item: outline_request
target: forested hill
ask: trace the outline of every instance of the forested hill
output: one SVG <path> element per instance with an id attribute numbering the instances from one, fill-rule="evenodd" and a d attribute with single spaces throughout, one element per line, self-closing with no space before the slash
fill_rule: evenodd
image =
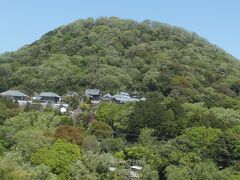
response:
<path id="1" fill-rule="evenodd" d="M 219 48 L 211 44 L 206 40 L 193 33 L 186 31 L 186 30 L 157 22 L 152 22 L 147 20 L 140 23 L 132 20 L 124 20 L 113 17 L 109 18 L 105 18 L 80 20 L 65 26 L 60 27 L 43 35 L 42 38 L 31 44 L 26 46 L 15 52 L 1 55 L 0 60 L 0 92 L 12 88 L 18 89 L 28 93 L 44 91 L 54 91 L 62 94 L 68 90 L 80 91 L 88 87 L 100 88 L 104 92 L 130 91 L 137 90 L 143 93 L 154 91 L 161 92 L 164 96 L 175 97 L 181 97 L 189 102 L 195 102 L 208 101 L 207 106 L 221 106 L 226 107 L 238 105 L 238 97 L 240 85 L 240 63 L 236 59 Z"/>
<path id="2" fill-rule="evenodd" d="M 0 56 L 0 92 L 10 89 L 17 89 L 30 95 L 34 92 L 47 91 L 53 91 L 62 95 L 68 90 L 73 90 L 82 94 L 87 87 L 98 88 L 104 93 L 114 93 L 118 91 L 132 92 L 137 90 L 146 100 L 121 104 L 110 101 L 93 102 L 85 97 L 83 103 L 78 96 L 63 96 L 61 103 L 69 104 L 67 113 L 63 114 L 51 107 L 51 102 L 47 103 L 46 108 L 42 108 L 43 104 L 36 100 L 26 104 L 24 109 L 20 108 L 15 101 L 0 97 L 0 180 L 35 180 L 44 179 L 59 180 L 74 179 L 95 180 L 99 179 L 110 180 L 122 180 L 134 177 L 143 180 L 186 180 L 190 179 L 209 180 L 235 180 L 240 178 L 240 62 L 230 55 L 196 35 L 185 30 L 156 22 L 146 21 L 140 23 L 130 20 L 123 20 L 116 18 L 100 18 L 95 20 L 91 19 L 80 20 L 68 25 L 60 27 L 46 34 L 39 40 L 12 53 L 6 53 Z"/>

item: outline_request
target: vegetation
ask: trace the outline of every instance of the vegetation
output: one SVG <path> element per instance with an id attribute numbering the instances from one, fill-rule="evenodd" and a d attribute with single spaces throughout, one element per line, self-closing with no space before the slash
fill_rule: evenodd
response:
<path id="1" fill-rule="evenodd" d="M 7 180 L 12 179 L 16 180 L 72 179 L 95 180 L 93 179 L 120 180 L 128 179 L 130 165 L 141 166 L 142 170 L 138 174 L 141 179 L 167 179 L 172 180 L 198 179 L 211 180 L 240 179 L 240 101 L 239 97 L 240 79 L 240 63 L 222 50 L 196 35 L 179 28 L 156 22 L 146 21 L 140 23 L 130 20 L 122 20 L 113 17 L 106 18 L 79 20 L 71 24 L 60 27 L 44 35 L 41 39 L 14 52 L 0 55 L 0 91 L 15 88 L 30 94 L 42 91 L 52 91 L 63 94 L 70 90 L 76 91 L 81 94 L 86 87 L 100 88 L 103 92 L 132 91 L 137 90 L 147 100 L 123 104 L 117 104 L 113 102 L 102 102 L 97 106 L 92 104 L 86 99 L 79 105 L 80 97 L 66 97 L 62 100 L 71 106 L 71 110 L 82 109 L 80 115 L 76 117 L 61 115 L 51 109 L 43 111 L 29 106 L 24 110 L 19 108 L 17 102 L 0 97 L 0 179 Z"/>

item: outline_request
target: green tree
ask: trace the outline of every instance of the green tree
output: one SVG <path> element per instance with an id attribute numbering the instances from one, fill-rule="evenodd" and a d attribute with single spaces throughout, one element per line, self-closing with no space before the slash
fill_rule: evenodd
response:
<path id="1" fill-rule="evenodd" d="M 79 160 L 77 161 L 72 165 L 71 164 L 70 171 L 70 175 L 73 180 L 97 180 L 97 174 L 94 173 L 89 171 L 85 165 Z"/>
<path id="2" fill-rule="evenodd" d="M 49 147 L 51 144 L 53 140 L 53 138 L 45 136 L 43 131 L 36 129 L 29 129 L 25 130 L 19 131 L 14 135 L 14 142 L 15 142 L 12 148 L 22 152 L 23 157 L 29 159 L 32 153 L 36 152 L 39 149 L 45 147 Z"/>
<path id="3" fill-rule="evenodd" d="M 179 180 L 190 179 L 209 180 L 215 180 L 213 179 L 225 180 L 229 179 L 229 175 L 231 175 L 225 171 L 219 171 L 215 165 L 211 162 L 203 162 L 197 164 L 192 168 L 190 168 L 186 166 L 170 166 L 166 168 L 167 179 L 172 180 Z"/>
<path id="4" fill-rule="evenodd" d="M 120 138 L 105 138 L 107 139 L 103 139 L 101 142 L 101 146 L 100 144 L 101 150 L 101 151 L 106 152 L 114 152 L 122 150 L 124 146 L 124 143 L 122 139 Z"/>
<path id="5" fill-rule="evenodd" d="M 30 111 L 32 112 L 24 112 L 19 114 L 19 115 L 6 120 L 7 121 L 3 124 L 7 127 L 11 127 L 18 131 L 19 130 L 21 130 L 31 128 L 35 128 L 45 130 L 50 130 L 54 129 L 63 121 L 64 117 L 65 116 L 58 116 L 54 115 L 54 113 L 45 113 L 34 111 Z"/>
<path id="6" fill-rule="evenodd" d="M 128 123 L 128 129 L 130 132 L 139 134 L 140 130 L 140 129 L 145 128 L 145 127 L 154 129 L 155 135 L 156 135 L 162 138 L 168 137 L 174 137 L 180 133 L 183 129 L 181 119 L 178 119 L 175 115 L 174 111 L 172 109 L 168 109 L 167 105 L 162 102 L 161 99 L 156 96 L 150 98 L 145 101 L 138 102 L 130 116 Z"/>
<path id="7" fill-rule="evenodd" d="M 156 145 L 157 141 L 156 138 L 153 137 L 154 130 L 152 129 L 144 128 L 142 129 L 141 129 L 138 141 L 144 146 L 152 146 Z"/>
<path id="8" fill-rule="evenodd" d="M 177 148 L 178 148 L 184 152 L 195 152 L 199 154 L 203 157 L 205 158 L 210 157 L 214 150 L 214 145 L 217 141 L 219 137 L 223 134 L 221 130 L 212 128 L 200 127 L 192 127 L 194 128 L 187 129 L 184 134 L 176 138 L 176 143 L 175 141 Z"/>
<path id="9" fill-rule="evenodd" d="M 120 130 L 122 131 L 126 130 L 127 120 L 128 122 L 129 117 L 128 117 L 130 113 L 132 108 L 131 104 L 127 105 L 121 105 L 111 102 L 106 102 L 101 104 L 96 113 L 97 119 L 98 120 L 106 123 L 112 127 L 116 130 Z"/>
<path id="10" fill-rule="evenodd" d="M 68 173 L 70 166 L 70 164 L 76 161 L 81 157 L 80 154 L 80 150 L 78 146 L 67 142 L 67 141 L 59 139 L 49 148 L 45 147 L 38 150 L 36 153 L 32 154 L 31 159 L 32 162 L 37 165 L 42 164 L 44 164 L 50 167 L 53 173 L 55 173 L 61 177 L 63 178 L 67 178 L 68 177 Z"/>
<path id="11" fill-rule="evenodd" d="M 91 135 L 87 136 L 84 138 L 83 144 L 83 147 L 86 151 L 97 152 L 99 151 L 99 143 L 96 137 L 97 136 Z"/>
<path id="12" fill-rule="evenodd" d="M 140 174 L 140 178 L 146 180 L 157 180 L 159 179 L 158 172 L 156 170 L 152 170 L 150 166 L 149 165 L 145 165 L 141 171 Z"/>
<path id="13" fill-rule="evenodd" d="M 237 165 L 238 161 L 240 157 L 240 140 L 239 142 L 240 136 L 240 127 L 239 125 L 229 129 L 220 136 L 214 145 L 215 149 L 213 156 L 213 158 L 220 166 L 224 168 L 233 165 Z"/>
<path id="14" fill-rule="evenodd" d="M 103 122 L 99 121 L 95 121 L 91 123 L 89 127 L 89 131 L 99 139 L 110 137 L 112 136 L 112 128 L 107 124 Z"/>

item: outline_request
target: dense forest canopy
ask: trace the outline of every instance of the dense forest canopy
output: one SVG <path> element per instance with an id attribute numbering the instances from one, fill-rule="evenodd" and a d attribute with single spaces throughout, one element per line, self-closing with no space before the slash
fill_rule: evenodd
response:
<path id="1" fill-rule="evenodd" d="M 97 105 L 85 97 L 82 103 L 79 96 L 73 97 L 64 97 L 63 102 L 69 104 L 71 110 L 81 110 L 79 114 L 73 117 L 68 114 L 62 114 L 48 106 L 45 110 L 39 108 L 39 102 L 32 106 L 28 105 L 23 109 L 19 108 L 16 102 L 0 96 L 0 179 L 26 180 L 30 179 L 51 180 L 79 179 L 88 180 L 102 179 L 127 180 L 130 175 L 129 170 L 132 165 L 142 167 L 137 177 L 144 180 L 186 180 L 190 179 L 209 180 L 234 180 L 240 178 L 240 71 L 240 62 L 229 54 L 195 34 L 180 28 L 157 22 L 148 21 L 138 22 L 131 20 L 124 20 L 114 17 L 104 18 L 79 20 L 51 31 L 35 42 L 22 48 L 17 51 L 0 55 L 0 92 L 10 89 L 18 89 L 32 96 L 34 92 L 51 91 L 64 95 L 68 90 L 76 91 L 81 95 L 86 88 L 99 88 L 104 93 L 114 93 L 122 91 L 131 92 L 138 91 L 147 100 L 122 104 L 114 102 L 102 101 Z"/>
<path id="2" fill-rule="evenodd" d="M 166 96 L 173 96 L 180 95 L 185 97 L 188 101 L 193 102 L 204 101 L 209 96 L 220 97 L 224 99 L 229 99 L 237 97 L 239 92 L 239 74 L 240 64 L 236 59 L 217 47 L 209 43 L 204 39 L 195 34 L 180 28 L 157 22 L 148 21 L 138 22 L 131 20 L 123 20 L 113 17 L 111 18 L 105 18 L 80 20 L 65 26 L 60 27 L 43 35 L 43 37 L 31 44 L 26 46 L 15 52 L 1 55 L 0 60 L 0 92 L 12 88 L 19 89 L 29 93 L 51 90 L 62 94 L 69 90 L 73 90 L 80 91 L 86 87 L 91 87 L 98 88 L 106 92 L 115 92 L 123 90 L 130 91 L 137 90 L 144 93 L 151 91 L 156 91 L 161 92 Z"/>

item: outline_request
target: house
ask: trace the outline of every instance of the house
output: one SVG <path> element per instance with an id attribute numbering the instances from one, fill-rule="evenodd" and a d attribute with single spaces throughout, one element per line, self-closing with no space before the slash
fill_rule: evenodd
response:
<path id="1" fill-rule="evenodd" d="M 112 99 L 112 95 L 108 93 L 104 95 L 103 95 L 101 99 L 107 101 L 113 100 Z"/>
<path id="2" fill-rule="evenodd" d="M 85 96 L 91 99 L 96 99 L 94 100 L 100 99 L 100 90 L 98 89 L 86 89 L 85 94 Z"/>
<path id="3" fill-rule="evenodd" d="M 29 96 L 19 91 L 15 90 L 10 90 L 0 93 L 0 97 L 1 96 L 13 99 L 14 100 L 23 101 L 27 101 L 29 100 Z"/>
<path id="4" fill-rule="evenodd" d="M 121 92 L 117 94 L 113 96 L 112 95 L 112 99 L 121 104 L 123 104 L 129 102 L 139 101 L 139 99 L 130 97 L 131 96 L 127 93 L 125 92 Z"/>
<path id="5" fill-rule="evenodd" d="M 121 92 L 117 94 L 113 96 L 112 95 L 112 99 L 113 99 L 117 102 L 123 104 L 129 102 L 135 101 L 139 101 L 139 100 L 135 98 L 131 98 L 129 94 L 125 92 Z"/>
<path id="6" fill-rule="evenodd" d="M 56 103 L 61 100 L 59 99 L 62 98 L 58 95 L 54 93 L 50 92 L 41 92 L 39 96 L 40 101 L 43 102 L 52 102 Z"/>

